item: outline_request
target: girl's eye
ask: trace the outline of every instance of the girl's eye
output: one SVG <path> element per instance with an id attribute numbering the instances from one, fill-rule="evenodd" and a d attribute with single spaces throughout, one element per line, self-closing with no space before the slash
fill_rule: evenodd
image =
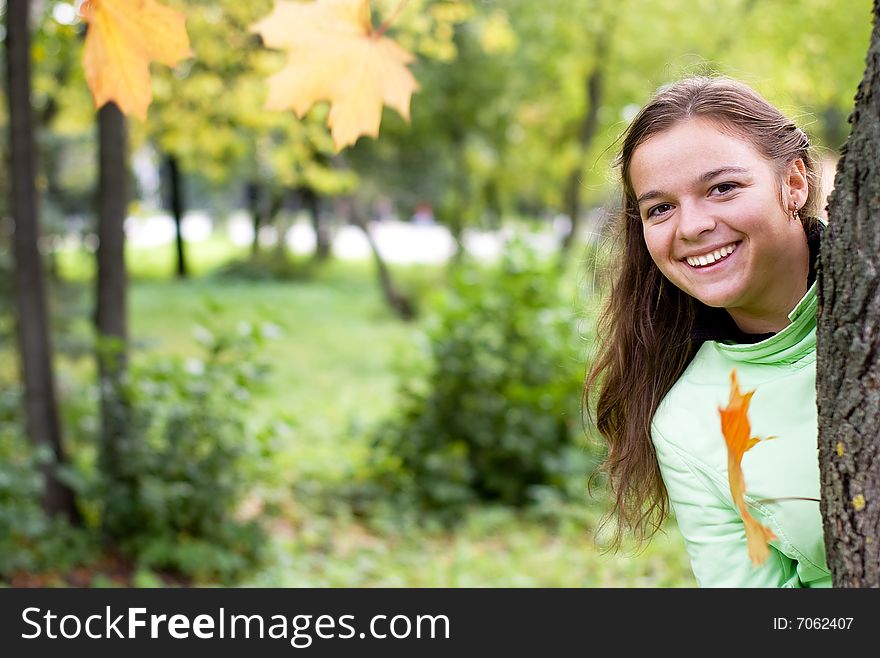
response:
<path id="1" fill-rule="evenodd" d="M 667 203 L 663 203 L 665 204 L 660 204 L 649 209 L 647 213 L 647 218 L 654 218 L 658 217 L 668 211 L 671 207 L 671 205 Z"/>
<path id="2" fill-rule="evenodd" d="M 731 191 L 738 186 L 734 183 L 727 182 L 716 185 L 713 189 L 717 191 L 721 194 L 725 194 Z"/>

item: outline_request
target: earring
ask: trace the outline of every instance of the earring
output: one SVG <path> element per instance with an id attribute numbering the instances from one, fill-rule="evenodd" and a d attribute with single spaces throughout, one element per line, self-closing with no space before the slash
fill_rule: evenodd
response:
<path id="1" fill-rule="evenodd" d="M 798 208 L 796 204 L 791 212 L 791 214 L 792 220 L 799 221 L 800 221 L 799 209 Z"/>

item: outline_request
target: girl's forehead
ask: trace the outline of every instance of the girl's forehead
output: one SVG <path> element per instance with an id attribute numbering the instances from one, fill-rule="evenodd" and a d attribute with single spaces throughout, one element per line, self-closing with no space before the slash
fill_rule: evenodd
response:
<path id="1" fill-rule="evenodd" d="M 666 149 L 673 151 L 682 151 L 695 148 L 701 152 L 722 150 L 734 152 L 747 151 L 754 155 L 761 156 L 749 138 L 717 122 L 707 118 L 696 117 L 682 120 L 647 137 L 634 149 L 633 158 L 647 150 Z"/>
<path id="2" fill-rule="evenodd" d="M 752 171 L 767 171 L 770 162 L 758 152 L 749 140 L 721 127 L 714 121 L 696 118 L 682 121 L 649 137 L 635 148 L 630 161 L 629 172 L 630 183 L 638 194 L 640 187 L 658 184 L 678 184 L 683 181 L 690 181 L 714 170 L 736 168 Z"/>

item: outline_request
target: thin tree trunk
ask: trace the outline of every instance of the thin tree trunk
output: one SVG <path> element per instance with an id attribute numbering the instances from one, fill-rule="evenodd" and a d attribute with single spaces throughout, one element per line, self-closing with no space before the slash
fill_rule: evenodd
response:
<path id="1" fill-rule="evenodd" d="M 51 515 L 65 514 L 74 524 L 80 521 L 72 490 L 57 478 L 55 466 L 66 461 L 58 412 L 52 366 L 45 287 L 38 246 L 39 218 L 35 185 L 36 165 L 33 115 L 30 99 L 30 58 L 29 1 L 15 0 L 7 4 L 6 47 L 11 164 L 12 210 L 14 218 L 14 241 L 16 306 L 18 315 L 17 330 L 24 390 L 26 430 L 34 446 L 48 445 L 57 463 L 44 466 L 45 486 L 43 497 L 44 508 Z"/>
<path id="2" fill-rule="evenodd" d="M 864 77 L 856 94 L 851 133 L 838 166 L 834 190 L 829 203 L 829 226 L 823 238 L 820 266 L 817 377 L 819 425 L 819 451 L 826 552 L 835 587 L 880 587 L 880 271 L 880 226 L 877 219 L 880 212 L 880 0 L 875 0 L 873 28 Z"/>
<path id="3" fill-rule="evenodd" d="M 413 302 L 397 290 L 391 279 L 390 273 L 383 259 L 365 218 L 353 199 L 350 203 L 352 221 L 363 231 L 369 244 L 375 260 L 381 289 L 386 301 L 393 311 L 404 321 L 412 320 L 415 316 L 415 308 Z"/>
<path id="4" fill-rule="evenodd" d="M 115 104 L 107 103 L 98 112 L 99 136 L 98 252 L 96 328 L 98 339 L 98 359 L 102 415 L 103 465 L 110 480 L 117 480 L 124 469 L 125 445 L 129 427 L 130 405 L 125 385 L 125 377 L 127 366 L 127 277 L 124 252 L 125 239 L 124 230 L 128 196 L 127 164 L 126 160 L 127 136 L 125 118 Z"/>
<path id="5" fill-rule="evenodd" d="M 301 187 L 299 191 L 303 205 L 305 206 L 309 214 L 316 237 L 316 243 L 314 259 L 318 261 L 324 261 L 328 259 L 331 253 L 331 244 L 330 235 L 326 223 L 321 217 L 319 197 L 311 187 Z"/>
<path id="6" fill-rule="evenodd" d="M 465 136 L 462 128 L 453 126 L 450 136 L 450 142 L 457 161 L 454 167 L 451 194 L 452 201 L 444 203 L 436 209 L 438 218 L 449 231 L 454 243 L 454 250 L 447 264 L 447 268 L 454 269 L 460 264 L 465 254 L 464 235 L 464 210 L 467 202 L 470 198 L 470 182 L 468 172 L 468 166 L 464 156 L 465 150 L 464 146 Z"/>
<path id="7" fill-rule="evenodd" d="M 271 192 L 269 209 L 268 210 L 268 222 L 275 226 L 277 234 L 277 238 L 275 246 L 276 256 L 283 257 L 286 253 L 287 246 L 286 241 L 286 235 L 289 229 L 289 222 L 287 217 L 283 215 L 279 216 L 289 191 L 285 188 Z"/>
<path id="8" fill-rule="evenodd" d="M 182 234 L 182 223 L 185 212 L 185 204 L 182 175 L 180 171 L 177 157 L 173 155 L 166 155 L 165 162 L 165 168 L 167 179 L 167 207 L 171 210 L 175 225 L 177 264 L 176 273 L 178 279 L 188 278 L 189 272 L 185 251 L 185 246 Z"/>
<path id="9" fill-rule="evenodd" d="M 488 229 L 492 231 L 500 231 L 503 213 L 499 187 L 497 178 L 492 178 L 487 184 L 484 189 L 484 194 L 487 208 L 488 222 Z"/>
<path id="10" fill-rule="evenodd" d="M 260 230 L 264 223 L 262 196 L 262 187 L 256 181 L 249 181 L 246 187 L 246 193 L 249 210 L 252 218 L 253 232 L 253 239 L 251 249 L 251 258 L 256 258 L 260 252 L 259 235 Z"/>
<path id="11" fill-rule="evenodd" d="M 583 170 L 582 157 L 589 149 L 598 127 L 598 113 L 604 93 L 604 69 L 608 47 L 608 41 L 605 31 L 598 38 L 595 65 L 584 81 L 587 107 L 579 127 L 578 136 L 578 150 L 581 155 L 568 177 L 563 199 L 564 212 L 570 219 L 569 229 L 563 238 L 560 247 L 560 263 L 564 264 L 578 231 L 582 212 L 581 203 L 581 193 Z"/>

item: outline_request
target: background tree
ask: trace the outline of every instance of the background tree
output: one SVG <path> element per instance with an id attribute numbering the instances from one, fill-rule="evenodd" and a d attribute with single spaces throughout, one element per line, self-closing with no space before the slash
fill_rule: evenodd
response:
<path id="1" fill-rule="evenodd" d="M 129 187 L 126 118 L 115 103 L 107 103 L 98 111 L 99 155 L 99 182 L 96 196 L 98 221 L 96 230 L 98 235 L 95 320 L 101 404 L 103 467 L 108 474 L 124 481 L 126 444 L 131 434 L 131 415 L 125 379 L 128 357 L 127 299 L 128 293 L 128 278 L 125 260 L 125 239 L 124 222 L 127 215 Z"/>
<path id="2" fill-rule="evenodd" d="M 125 259 L 125 227 L 129 198 L 127 112 L 145 120 L 152 95 L 149 68 L 151 60 L 156 59 L 170 66 L 189 55 L 189 43 L 185 28 L 185 17 L 157 3 L 144 3 L 132 6 L 113 5 L 111 0 L 82 5 L 83 18 L 89 24 L 83 52 L 83 69 L 97 108 L 99 167 L 97 194 L 97 263 L 95 326 L 101 412 L 101 460 L 103 469 L 112 489 L 109 495 L 129 497 L 135 484 L 129 475 L 132 450 L 138 439 L 132 421 L 130 389 L 127 382 L 128 356 L 128 328 L 127 311 L 128 277 Z M 101 521 L 112 536 L 114 528 L 125 527 L 124 520 L 106 517 Z"/>
<path id="3" fill-rule="evenodd" d="M 44 505 L 50 514 L 66 514 L 73 522 L 79 519 L 72 491 L 57 477 L 56 466 L 65 462 L 51 357 L 45 287 L 41 259 L 38 247 L 39 217 L 35 184 L 36 170 L 36 149 L 31 101 L 29 1 L 15 0 L 6 7 L 6 48 L 10 142 L 10 167 L 14 224 L 15 293 L 18 316 L 17 328 L 24 393 L 26 426 L 29 437 L 35 446 L 48 446 L 56 463 L 47 463 L 43 469 L 46 482 Z"/>
<path id="4" fill-rule="evenodd" d="M 294 189 L 309 189 L 318 197 L 350 192 L 357 182 L 353 173 L 336 171 L 328 162 L 333 146 L 319 111 L 301 121 L 290 112 L 270 112 L 263 109 L 267 91 L 265 80 L 281 63 L 281 55 L 261 47 L 259 38 L 247 28 L 271 9 L 271 0 L 243 3 L 230 1 L 178 0 L 168 4 L 187 14 L 187 27 L 195 57 L 173 70 L 156 70 L 154 77 L 154 98 L 149 121 L 142 127 L 146 137 L 156 146 L 167 162 L 177 162 L 178 190 L 184 187 L 185 177 L 199 177 L 214 186 L 235 185 L 255 227 L 251 255 L 260 253 L 259 229 L 275 224 L 288 197 Z M 180 224 L 185 208 L 181 205 L 175 214 L 175 224 Z M 280 247 L 284 246 L 283 235 L 287 226 L 277 226 Z"/>
<path id="5" fill-rule="evenodd" d="M 864 76 L 856 94 L 851 133 L 839 165 L 828 210 L 830 224 L 823 239 L 819 285 L 818 367 L 819 448 L 822 479 L 822 511 L 824 519 L 827 557 L 835 587 L 880 587 L 880 404 L 880 276 L 877 269 L 880 256 L 880 227 L 876 218 L 880 209 L 880 0 L 874 0 L 874 26 L 867 55 Z"/>

